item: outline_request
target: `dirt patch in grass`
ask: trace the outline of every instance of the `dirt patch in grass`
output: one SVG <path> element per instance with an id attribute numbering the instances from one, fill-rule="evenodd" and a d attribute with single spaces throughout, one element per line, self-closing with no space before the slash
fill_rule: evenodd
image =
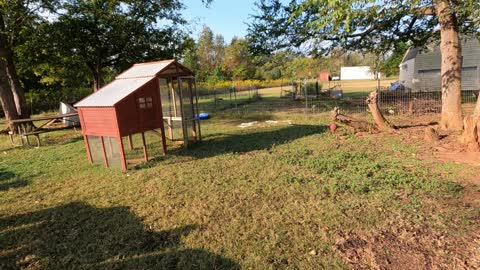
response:
<path id="1" fill-rule="evenodd" d="M 473 235 L 469 238 L 460 239 L 450 236 L 433 232 L 429 229 L 425 228 L 416 228 L 411 226 L 399 225 L 398 222 L 392 222 L 390 227 L 375 231 L 375 233 L 368 232 L 364 233 L 341 232 L 337 235 L 334 250 L 340 253 L 343 259 L 354 269 L 476 269 L 480 268 L 480 234 Z"/>

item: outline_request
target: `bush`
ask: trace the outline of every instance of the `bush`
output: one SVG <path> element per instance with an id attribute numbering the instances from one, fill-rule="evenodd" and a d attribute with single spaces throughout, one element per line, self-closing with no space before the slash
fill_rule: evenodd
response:
<path id="1" fill-rule="evenodd" d="M 31 110 L 33 114 L 49 111 L 54 111 L 58 110 L 60 102 L 64 102 L 70 104 L 72 104 L 80 100 L 86 96 L 92 93 L 92 88 L 65 88 L 58 91 L 55 91 L 43 89 L 26 92 L 25 96 L 27 103 Z"/>

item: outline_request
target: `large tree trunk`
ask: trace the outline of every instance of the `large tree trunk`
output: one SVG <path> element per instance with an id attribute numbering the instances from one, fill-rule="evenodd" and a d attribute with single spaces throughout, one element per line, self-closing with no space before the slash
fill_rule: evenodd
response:
<path id="1" fill-rule="evenodd" d="M 461 103 L 461 47 L 458 32 L 458 22 L 452 6 L 449 0 L 435 0 L 435 7 L 440 26 L 441 40 L 441 50 L 442 62 L 441 67 L 442 89 L 442 99 L 441 128 L 445 130 L 461 130 L 463 127 Z"/>
<path id="2" fill-rule="evenodd" d="M 6 75 L 6 78 L 2 77 L 2 80 L 8 79 L 9 90 L 13 95 L 15 108 L 16 108 L 18 116 L 21 118 L 28 118 L 30 115 L 26 102 L 23 89 L 20 84 L 15 65 L 14 60 L 14 54 L 10 43 L 5 33 L 6 31 L 5 23 L 4 21 L 3 14 L 0 10 L 0 59 L 4 58 L 6 62 L 2 64 L 2 68 L 6 69 L 1 71 Z"/>
<path id="3" fill-rule="evenodd" d="M 7 52 L 6 63 L 7 75 L 10 83 L 10 87 L 13 94 L 14 99 L 17 112 L 20 118 L 30 118 L 30 112 L 29 112 L 25 97 L 24 90 L 21 86 L 17 73 L 13 57 L 13 52 Z"/>
<path id="4" fill-rule="evenodd" d="M 5 116 L 9 126 L 8 126 L 11 131 L 16 132 L 15 125 L 11 124 L 11 120 L 20 119 L 16 109 L 15 104 L 14 98 L 9 84 L 6 69 L 6 65 L 4 60 L 0 59 L 0 102 L 2 106 Z"/>

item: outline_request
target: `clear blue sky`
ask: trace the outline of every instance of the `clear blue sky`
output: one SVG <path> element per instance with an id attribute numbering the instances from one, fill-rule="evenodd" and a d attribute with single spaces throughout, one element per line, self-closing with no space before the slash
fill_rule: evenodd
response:
<path id="1" fill-rule="evenodd" d="M 248 15 L 254 14 L 255 6 L 254 7 L 255 0 L 215 0 L 210 4 L 208 8 L 203 5 L 201 0 L 186 0 L 185 2 L 186 8 L 183 13 L 185 18 L 192 24 L 188 27 L 192 30 L 195 39 L 197 39 L 199 34 L 202 29 L 203 25 L 209 26 L 215 34 L 222 34 L 224 37 L 226 42 L 229 43 L 234 36 L 240 37 L 244 37 L 246 34 L 247 27 L 246 23 L 250 20 Z"/>

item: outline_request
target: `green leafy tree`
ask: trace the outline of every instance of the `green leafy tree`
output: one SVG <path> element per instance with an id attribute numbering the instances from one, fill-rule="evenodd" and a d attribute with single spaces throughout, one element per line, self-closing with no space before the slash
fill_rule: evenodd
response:
<path id="1" fill-rule="evenodd" d="M 196 42 L 192 38 L 188 38 L 184 43 L 185 43 L 185 50 L 183 60 L 183 64 L 191 70 L 196 74 L 198 75 L 199 69 L 200 71 L 199 62 L 199 58 L 197 52 L 197 46 Z"/>
<path id="2" fill-rule="evenodd" d="M 397 43 L 391 55 L 388 56 L 381 64 L 381 66 L 380 71 L 386 75 L 387 76 L 394 76 L 399 75 L 399 66 L 405 54 L 409 47 L 409 45 L 405 42 L 401 42 Z"/>
<path id="3" fill-rule="evenodd" d="M 197 54 L 198 58 L 199 68 L 198 76 L 200 80 L 205 80 L 217 70 L 217 71 L 221 69 L 221 65 L 225 56 L 225 49 L 224 40 L 223 36 L 219 35 L 214 35 L 213 31 L 208 27 L 204 26 L 199 38 L 197 46 Z"/>
<path id="4" fill-rule="evenodd" d="M 234 79 L 242 80 L 252 78 L 255 74 L 255 68 L 253 64 L 253 57 L 250 53 L 247 40 L 234 37 L 229 45 L 226 49 L 225 54 L 223 65 L 224 72 L 229 75 Z"/>
<path id="5" fill-rule="evenodd" d="M 2 0 L 0 4 L 0 71 L 2 90 L 0 94 L 0 101 L 7 120 L 11 120 L 19 118 L 28 118 L 30 113 L 26 104 L 24 91 L 17 72 L 16 60 L 17 57 L 15 53 L 17 47 L 23 44 L 28 37 L 23 31 L 34 27 L 43 19 L 39 16 L 39 12 L 44 12 L 54 7 L 57 1 L 50 0 L 25 1 L 27 0 L 10 1 Z"/>
<path id="6" fill-rule="evenodd" d="M 290 50 L 283 50 L 274 53 L 270 55 L 265 55 L 254 57 L 254 65 L 257 66 L 256 73 L 255 77 L 259 79 L 269 79 L 269 80 L 282 78 L 283 77 L 291 77 L 292 74 L 288 73 L 287 69 L 289 65 L 295 58 L 299 57 L 299 54 L 294 52 Z"/>
<path id="7" fill-rule="evenodd" d="M 398 1 L 388 0 L 314 0 L 292 1 L 286 4 L 279 0 L 259 0 L 258 5 L 259 13 L 254 16 L 254 20 L 249 27 L 249 37 L 251 41 L 251 46 L 256 52 L 267 53 L 283 47 L 306 47 L 314 54 L 320 54 L 326 48 L 342 48 L 350 50 L 362 50 L 379 55 L 392 49 L 393 45 L 398 42 L 408 41 L 415 45 L 423 45 L 432 38 L 440 38 L 441 42 L 442 62 L 441 72 L 442 76 L 442 112 L 441 127 L 448 130 L 462 130 L 461 93 L 460 81 L 461 77 L 461 50 L 459 34 L 466 34 L 478 31 L 480 8 L 480 2 L 476 0 L 402 0 Z"/>
<path id="8" fill-rule="evenodd" d="M 46 28 L 43 37 L 43 50 L 50 54 L 60 53 L 63 57 L 77 60 L 84 64 L 90 71 L 94 90 L 100 89 L 104 82 L 104 75 L 111 69 L 122 69 L 135 62 L 161 58 L 171 58 L 179 55 L 183 48 L 183 41 L 186 35 L 178 29 L 179 25 L 185 23 L 179 13 L 182 7 L 182 3 L 176 0 L 148 1 L 133 0 L 129 1 L 111 0 L 85 1 L 77 0 L 68 0 L 63 2 L 61 13 L 55 21 Z"/>

